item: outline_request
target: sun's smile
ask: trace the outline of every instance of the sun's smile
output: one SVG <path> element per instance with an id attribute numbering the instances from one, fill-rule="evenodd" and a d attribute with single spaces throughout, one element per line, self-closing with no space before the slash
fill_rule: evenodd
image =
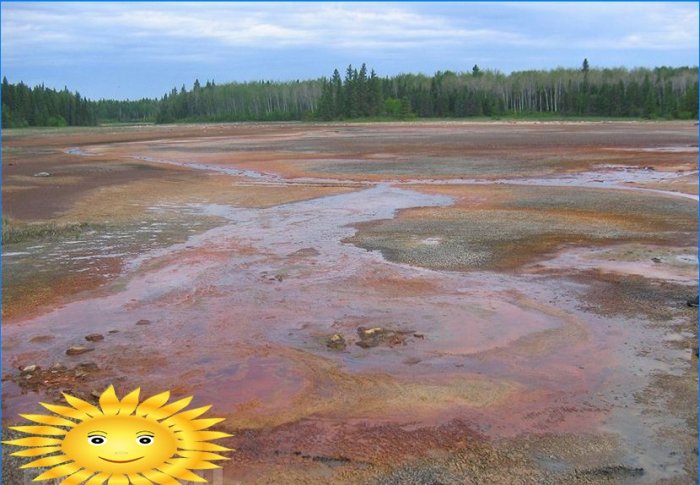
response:
<path id="1" fill-rule="evenodd" d="M 63 395 L 69 406 L 40 403 L 54 415 L 28 414 L 21 416 L 39 425 L 10 427 L 14 430 L 34 435 L 2 443 L 30 448 L 12 454 L 23 457 L 40 457 L 20 468 L 49 468 L 33 480 L 40 481 L 64 477 L 63 484 L 77 485 L 85 483 L 95 484 L 107 482 L 111 485 L 150 485 L 158 483 L 175 485 L 180 480 L 202 483 L 207 481 L 192 471 L 219 467 L 213 461 L 229 459 L 216 453 L 231 450 L 210 441 L 232 435 L 206 429 L 224 420 L 220 418 L 197 419 L 208 410 L 210 405 L 194 409 L 186 409 L 193 398 L 189 397 L 169 403 L 170 392 L 158 394 L 140 402 L 138 389 L 119 399 L 111 386 L 99 396 L 99 407 L 68 394 Z M 136 458 L 120 460 L 104 456 L 135 456 Z"/>
<path id="2" fill-rule="evenodd" d="M 129 463 L 143 458 L 143 456 L 128 460 L 115 460 L 109 459 L 99 456 L 98 455 L 99 458 L 108 462 L 115 463 Z"/>

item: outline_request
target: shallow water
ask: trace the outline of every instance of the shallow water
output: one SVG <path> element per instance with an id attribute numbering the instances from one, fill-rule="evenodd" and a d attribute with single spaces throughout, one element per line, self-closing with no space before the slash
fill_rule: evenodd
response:
<path id="1" fill-rule="evenodd" d="M 661 454 L 650 428 L 664 423 L 662 419 L 638 416 L 642 408 L 631 398 L 654 371 L 673 371 L 673 363 L 639 358 L 634 346 L 663 338 L 662 332 L 580 309 L 580 289 L 572 282 L 530 274 L 466 273 L 435 271 L 385 261 L 381 255 L 341 242 L 354 234 L 357 223 L 393 218 L 403 208 L 449 206 L 453 199 L 411 191 L 410 185 L 424 180 L 372 184 L 364 190 L 261 209 L 242 209 L 222 205 L 154 206 L 151 213 L 178 211 L 222 218 L 222 225 L 167 247 L 150 246 L 131 255 L 121 274 L 107 290 L 84 295 L 42 315 L 3 326 L 3 362 L 5 370 L 31 364 L 95 362 L 109 375 L 89 384 L 98 390 L 115 381 L 120 393 L 141 386 L 146 395 L 171 388 L 176 395 L 194 394 L 198 404 L 209 404 L 236 429 L 274 429 L 282 423 L 322 422 L 317 441 L 331 440 L 338 426 L 396 423 L 418 429 L 443 424 L 457 418 L 490 438 L 512 437 L 524 433 L 554 433 L 614 430 L 629 447 L 626 460 L 646 466 L 648 482 L 677 472 L 678 459 Z M 511 183 L 619 189 L 629 182 L 667 180 L 680 174 L 601 165 L 598 170 L 536 179 L 434 180 L 434 184 Z M 656 277 L 693 285 L 676 267 L 588 258 L 576 251 L 563 253 L 542 265 L 559 270 L 594 268 L 636 274 L 654 268 Z M 191 162 L 177 162 L 141 157 L 144 161 L 166 163 L 229 174 L 255 184 L 288 184 L 276 175 Z M 11 386 L 3 391 L 3 417 L 10 420 L 40 398 Z M 368 348 L 358 346 L 358 328 L 378 327 L 405 335 L 405 339 Z M 72 240 L 61 247 L 27 247 L 52 260 L 84 258 L 86 249 Z M 84 335 L 97 332 L 107 335 L 104 341 L 89 344 L 95 350 L 77 357 L 64 356 L 70 345 L 85 344 Z M 99 238 L 91 257 L 119 254 L 119 233 Z M 348 345 L 343 351 L 330 350 L 325 343 L 332 334 L 342 335 Z M 151 236 L 161 229 L 157 222 L 145 220 L 133 232 Z M 616 395 L 626 396 L 632 411 L 622 411 Z M 441 244 L 436 238 L 426 237 L 417 241 L 427 247 Z M 296 179 L 290 183 L 327 183 L 326 179 Z M 11 261 L 24 255 L 2 255 Z M 31 340 L 49 334 L 53 339 Z M 151 325 L 135 325 L 145 318 Z M 287 436 L 291 444 L 302 438 Z"/>

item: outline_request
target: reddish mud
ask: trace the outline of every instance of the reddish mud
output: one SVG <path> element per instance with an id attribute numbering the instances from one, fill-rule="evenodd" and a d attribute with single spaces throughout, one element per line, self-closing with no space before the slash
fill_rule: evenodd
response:
<path id="1" fill-rule="evenodd" d="M 176 396 L 195 395 L 195 404 L 214 404 L 214 414 L 227 418 L 220 428 L 233 433 L 231 460 L 224 465 L 224 483 L 569 483 L 693 481 L 696 474 L 697 417 L 672 401 L 696 406 L 697 311 L 684 304 L 697 293 L 696 204 L 678 178 L 696 177 L 697 136 L 692 124 L 444 124 L 368 125 L 234 125 L 103 130 L 11 136 L 3 144 L 23 151 L 36 145 L 63 153 L 41 165 L 49 172 L 60 170 L 59 158 L 78 167 L 146 166 L 163 176 L 142 180 L 128 167 L 131 179 L 66 182 L 63 187 L 84 187 L 40 215 L 28 210 L 25 217 L 81 221 L 106 218 L 112 205 L 120 230 L 160 231 L 164 227 L 187 227 L 188 220 L 208 216 L 212 222 L 175 239 L 138 247 L 122 257 L 121 271 L 97 290 L 76 294 L 34 314 L 18 312 L 3 322 L 3 416 L 5 424 L 17 422 L 17 413 L 35 413 L 37 400 L 58 400 L 61 389 L 86 397 L 113 382 L 120 394 L 139 386 L 146 396 L 169 388 Z M 45 370 L 58 360 L 72 371 L 79 364 L 96 364 L 72 380 L 27 378 L 18 369 L 35 363 Z M 37 188 L 16 190 L 23 180 L 16 178 L 2 193 L 17 211 Z M 72 345 L 86 345 L 92 351 L 73 357 L 64 353 Z M 367 328 L 393 338 L 362 340 Z M 661 193 L 644 190 L 646 184 L 665 183 Z M 25 257 L 46 257 L 41 248 L 30 249 Z M 104 341 L 86 342 L 85 335 L 104 334 Z M 329 346 L 331 337 L 342 338 L 344 346 Z"/>

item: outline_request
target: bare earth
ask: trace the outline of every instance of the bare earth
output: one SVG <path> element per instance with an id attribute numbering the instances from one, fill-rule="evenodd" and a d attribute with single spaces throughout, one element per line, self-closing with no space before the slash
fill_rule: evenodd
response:
<path id="1" fill-rule="evenodd" d="M 236 435 L 222 443 L 236 449 L 223 469 L 223 483 L 365 483 L 390 484 L 537 483 L 695 483 L 697 479 L 697 310 L 685 303 L 697 295 L 697 127 L 690 123 L 442 123 L 376 124 L 250 124 L 3 131 L 2 214 L 17 223 L 90 223 L 81 234 L 3 245 L 2 425 L 17 424 L 20 413 L 40 412 L 37 402 L 61 402 L 60 391 L 95 400 L 90 394 L 114 383 L 119 395 L 140 386 L 144 397 L 169 389 L 177 396 L 195 395 L 194 404 L 214 404 L 213 414 L 227 418 L 218 428 Z M 14 460 L 3 460 L 3 483 L 21 483 Z M 91 351 L 72 357 L 64 352 L 73 345 L 86 345 Z M 85 335 L 104 334 L 104 341 L 86 342 Z M 20 370 L 31 364 L 40 368 L 30 374 Z"/>

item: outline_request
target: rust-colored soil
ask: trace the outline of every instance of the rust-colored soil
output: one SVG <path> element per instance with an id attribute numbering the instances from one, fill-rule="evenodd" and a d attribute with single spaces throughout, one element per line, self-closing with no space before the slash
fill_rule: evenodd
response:
<path id="1" fill-rule="evenodd" d="M 94 402 L 94 394 L 114 383 L 119 396 L 139 386 L 143 398 L 169 389 L 176 398 L 193 395 L 195 405 L 213 404 L 212 414 L 227 419 L 216 428 L 235 434 L 221 443 L 235 449 L 221 471 L 202 472 L 211 483 L 461 484 L 466 483 L 694 483 L 697 479 L 697 308 L 689 306 L 697 292 L 697 128 L 691 123 L 429 123 L 373 124 L 245 124 L 154 126 L 52 130 L 10 130 L 3 132 L 3 215 L 20 236 L 3 244 L 3 425 L 19 423 L 18 413 L 35 413 L 39 401 L 61 403 L 64 391 Z M 13 483 L 18 458 L 3 456 L 3 482 Z M 85 355 L 65 354 L 75 344 L 91 348 Z M 97 333 L 105 338 L 90 342 L 84 337 Z M 78 231 L 61 230 L 83 222 Z"/>

